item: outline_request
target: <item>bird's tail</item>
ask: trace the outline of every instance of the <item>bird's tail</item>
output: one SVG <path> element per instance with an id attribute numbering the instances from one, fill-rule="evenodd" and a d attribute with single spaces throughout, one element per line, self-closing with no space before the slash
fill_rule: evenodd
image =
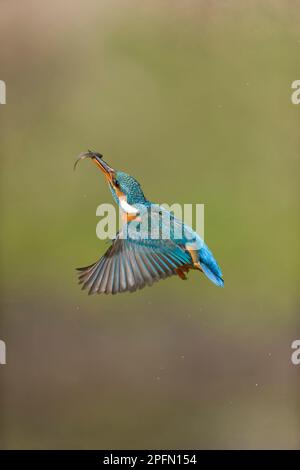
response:
<path id="1" fill-rule="evenodd" d="M 214 284 L 220 287 L 224 287 L 224 281 L 222 277 L 222 272 L 211 252 L 205 244 L 200 250 L 199 255 L 200 263 L 204 273 Z"/>
<path id="2" fill-rule="evenodd" d="M 213 272 L 205 263 L 201 263 L 201 268 L 202 266 L 203 271 L 208 278 L 216 285 L 220 287 L 224 287 L 224 281 L 222 277 L 220 277 Z"/>

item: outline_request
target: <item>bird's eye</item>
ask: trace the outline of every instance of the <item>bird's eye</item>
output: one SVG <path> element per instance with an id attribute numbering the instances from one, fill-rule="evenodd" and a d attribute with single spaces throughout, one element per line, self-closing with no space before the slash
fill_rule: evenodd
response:
<path id="1" fill-rule="evenodd" d="M 119 183 L 114 177 L 113 182 L 114 186 L 118 188 L 120 187 Z"/>

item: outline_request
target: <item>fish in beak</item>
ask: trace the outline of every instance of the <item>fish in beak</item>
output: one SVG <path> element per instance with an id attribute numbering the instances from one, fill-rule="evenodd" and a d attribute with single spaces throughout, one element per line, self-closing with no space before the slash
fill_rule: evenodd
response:
<path id="1" fill-rule="evenodd" d="M 115 177 L 115 170 L 110 167 L 103 159 L 103 156 L 99 153 L 88 150 L 89 151 L 85 153 L 81 153 L 76 160 L 74 166 L 74 170 L 75 170 L 79 161 L 84 160 L 82 159 L 90 158 L 103 173 L 108 182 L 108 183 L 113 184 L 113 181 Z"/>
<path id="2" fill-rule="evenodd" d="M 101 170 L 110 186 L 114 191 L 121 207 L 124 213 L 127 214 L 127 217 L 135 218 L 139 211 L 134 207 L 128 204 L 126 195 L 122 192 L 116 180 L 115 170 L 110 167 L 103 159 L 103 157 L 100 153 L 94 152 L 89 150 L 89 151 L 85 153 L 81 153 L 76 160 L 74 166 L 74 170 L 76 169 L 78 162 L 84 159 L 89 158 L 95 163 L 97 167 Z"/>

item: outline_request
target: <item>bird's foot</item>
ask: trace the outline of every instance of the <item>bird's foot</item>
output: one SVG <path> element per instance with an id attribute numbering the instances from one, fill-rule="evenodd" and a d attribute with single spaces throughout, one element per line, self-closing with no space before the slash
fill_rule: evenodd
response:
<path id="1" fill-rule="evenodd" d="M 194 269 L 201 270 L 199 271 L 203 272 L 203 270 L 199 261 L 198 262 L 194 262 L 194 266 L 193 264 Z"/>

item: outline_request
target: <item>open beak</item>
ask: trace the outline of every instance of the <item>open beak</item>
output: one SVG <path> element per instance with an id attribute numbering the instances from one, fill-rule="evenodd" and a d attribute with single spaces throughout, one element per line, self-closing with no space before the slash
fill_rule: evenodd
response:
<path id="1" fill-rule="evenodd" d="M 96 165 L 104 174 L 109 183 L 112 183 L 113 179 L 115 175 L 115 171 L 103 160 L 103 156 L 99 153 L 95 152 L 93 152 L 89 150 L 89 151 L 85 153 L 81 153 L 76 160 L 74 166 L 74 170 L 75 170 L 78 163 L 81 160 L 88 158 L 92 159 L 92 160 Z"/>

